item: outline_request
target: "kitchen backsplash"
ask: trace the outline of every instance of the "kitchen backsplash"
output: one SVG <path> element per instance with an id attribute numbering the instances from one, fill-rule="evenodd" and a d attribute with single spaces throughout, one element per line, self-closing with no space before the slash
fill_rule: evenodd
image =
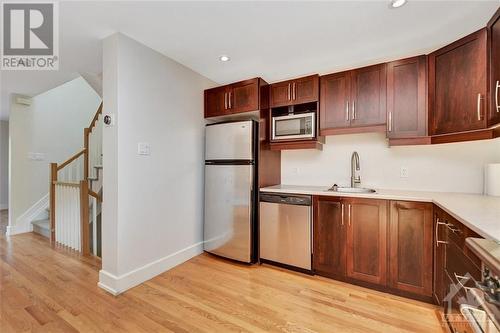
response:
<path id="1" fill-rule="evenodd" d="M 368 187 L 391 189 L 401 189 L 429 191 L 450 192 L 483 193 L 484 168 L 487 163 L 500 163 L 500 139 L 426 146 L 414 146 L 388 147 L 384 132 L 364 134 L 340 135 L 327 137 L 322 151 L 312 150 L 290 150 L 282 152 L 282 184 L 330 186 L 336 183 L 340 185 L 348 185 L 350 181 L 350 164 L 352 151 L 356 151 L 360 154 L 361 178 L 361 186 Z M 402 167 L 406 169 L 407 177 L 403 177 Z"/>

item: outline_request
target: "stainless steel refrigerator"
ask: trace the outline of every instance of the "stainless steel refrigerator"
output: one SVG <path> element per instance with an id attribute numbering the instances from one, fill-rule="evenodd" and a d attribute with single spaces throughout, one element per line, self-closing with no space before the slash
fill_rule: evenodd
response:
<path id="1" fill-rule="evenodd" d="M 258 199 L 258 191 L 256 182 L 257 172 L 258 127 L 256 121 L 243 121 L 212 124 L 206 126 L 205 177 L 204 247 L 205 251 L 227 258 L 248 263 L 256 262 L 257 203 Z"/>

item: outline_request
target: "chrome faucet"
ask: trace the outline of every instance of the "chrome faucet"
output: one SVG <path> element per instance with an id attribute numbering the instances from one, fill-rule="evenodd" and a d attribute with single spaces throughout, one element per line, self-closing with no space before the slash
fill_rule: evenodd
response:
<path id="1" fill-rule="evenodd" d="M 358 173 L 357 177 L 355 172 L 360 170 L 360 164 L 358 152 L 354 151 L 351 158 L 351 187 L 354 188 L 356 183 L 357 184 L 361 183 L 360 175 Z"/>

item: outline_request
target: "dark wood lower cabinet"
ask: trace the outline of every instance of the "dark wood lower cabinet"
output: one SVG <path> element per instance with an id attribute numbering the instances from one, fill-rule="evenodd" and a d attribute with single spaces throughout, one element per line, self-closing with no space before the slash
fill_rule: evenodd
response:
<path id="1" fill-rule="evenodd" d="M 345 200 L 347 207 L 347 235 L 346 239 L 347 253 L 346 257 L 347 259 L 346 269 L 347 277 L 361 281 L 381 285 L 386 285 L 387 241 L 387 201 L 382 200 L 350 198 Z"/>
<path id="2" fill-rule="evenodd" d="M 318 274 L 334 278 L 338 278 L 342 279 L 345 275 L 346 256 L 345 245 L 345 233 L 346 233 L 344 220 L 345 212 L 345 208 L 340 198 L 332 197 L 314 197 L 314 233 L 313 237 L 314 241 L 313 246 L 313 269 Z"/>
<path id="3" fill-rule="evenodd" d="M 313 270 L 316 274 L 355 284 L 425 301 L 432 302 L 433 284 L 432 276 L 433 268 L 433 206 L 429 203 L 408 202 L 358 198 L 314 196 Z"/>
<path id="4" fill-rule="evenodd" d="M 445 267 L 445 256 L 446 248 L 447 230 L 442 210 L 434 206 L 434 240 L 433 244 L 434 256 L 433 272 L 434 270 L 433 283 L 433 297 L 436 304 L 442 305 L 446 293 L 445 276 L 444 265 Z"/>
<path id="5" fill-rule="evenodd" d="M 391 201 L 389 236 L 389 286 L 396 289 L 430 297 L 432 296 L 432 266 L 433 262 L 432 253 L 433 244 L 432 229 L 433 225 L 432 204 L 428 203 Z"/>

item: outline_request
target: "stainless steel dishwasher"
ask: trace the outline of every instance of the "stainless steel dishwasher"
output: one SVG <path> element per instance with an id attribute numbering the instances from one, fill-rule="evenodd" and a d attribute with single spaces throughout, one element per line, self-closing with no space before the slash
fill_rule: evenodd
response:
<path id="1" fill-rule="evenodd" d="M 302 270 L 311 271 L 312 239 L 312 200 L 310 196 L 282 194 L 261 193 L 260 196 L 260 256 L 261 262 L 266 262 L 278 264 Z"/>

